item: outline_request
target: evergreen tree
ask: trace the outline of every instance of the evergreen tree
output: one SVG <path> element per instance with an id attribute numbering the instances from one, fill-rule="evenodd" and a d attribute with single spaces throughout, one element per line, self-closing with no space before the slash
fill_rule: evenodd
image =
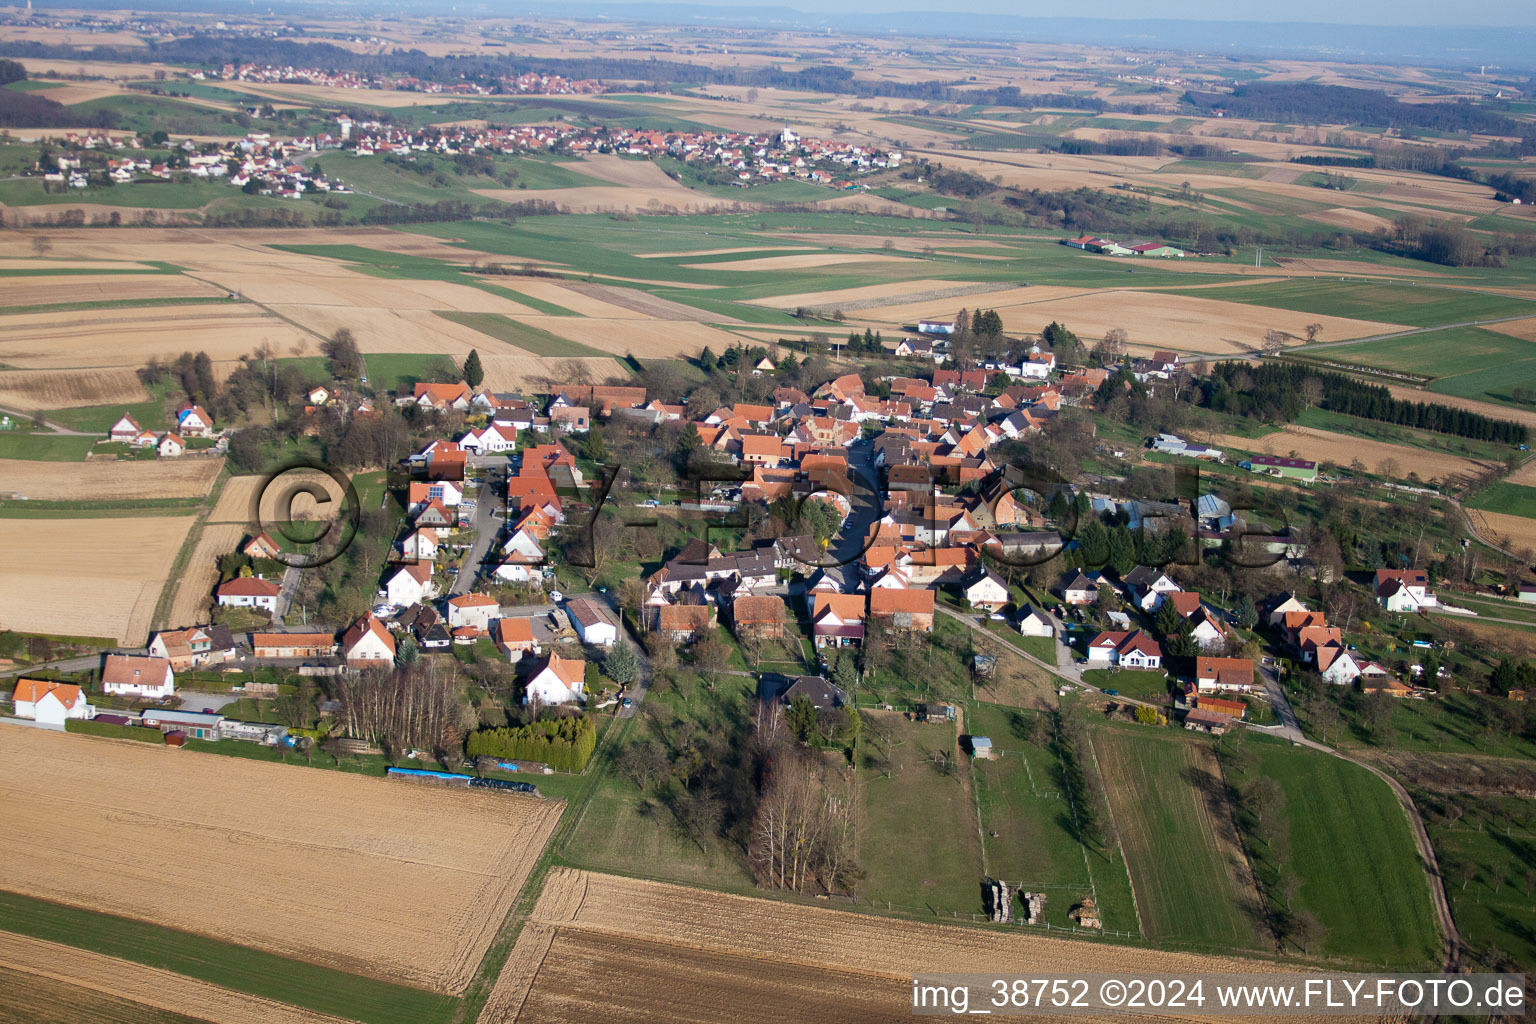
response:
<path id="1" fill-rule="evenodd" d="M 1172 602 L 1165 599 L 1156 612 L 1154 623 L 1155 629 L 1162 638 L 1167 639 L 1177 634 L 1184 621 L 1179 615 Z"/>
<path id="2" fill-rule="evenodd" d="M 1122 578 L 1137 565 L 1135 537 L 1123 526 L 1115 526 L 1109 530 L 1107 563 Z"/>
<path id="3" fill-rule="evenodd" d="M 398 666 L 405 667 L 415 664 L 419 657 L 419 649 L 415 637 L 407 631 L 397 643 L 395 661 Z"/>
<path id="4" fill-rule="evenodd" d="M 610 652 L 604 660 L 604 671 L 615 682 L 622 686 L 627 685 L 637 677 L 639 670 L 639 661 L 633 648 L 628 642 L 620 641 Z"/>
<path id="5" fill-rule="evenodd" d="M 1241 597 L 1234 613 L 1236 622 L 1239 626 L 1245 629 L 1252 629 L 1258 621 L 1258 612 L 1251 595 L 1244 593 Z"/>
<path id="6" fill-rule="evenodd" d="M 477 349 L 472 349 L 463 365 L 463 376 L 466 383 L 472 388 L 478 388 L 484 379 L 484 372 Z"/>

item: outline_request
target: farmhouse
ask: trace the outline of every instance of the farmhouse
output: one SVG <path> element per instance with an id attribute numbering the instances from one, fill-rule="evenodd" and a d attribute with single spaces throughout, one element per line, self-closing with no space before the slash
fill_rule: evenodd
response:
<path id="1" fill-rule="evenodd" d="M 143 431 L 139 424 L 130 416 L 125 414 L 109 430 L 109 440 L 123 443 L 136 444 Z"/>
<path id="2" fill-rule="evenodd" d="M 655 611 L 655 631 L 669 638 L 676 643 L 688 643 L 698 638 L 714 622 L 714 612 L 712 606 L 703 604 L 669 605 L 658 606 Z"/>
<path id="3" fill-rule="evenodd" d="M 168 659 L 146 656 L 109 654 L 104 657 L 101 679 L 102 689 L 108 694 L 156 699 L 171 696 L 175 691 L 173 670 Z"/>
<path id="4" fill-rule="evenodd" d="M 818 648 L 847 646 L 862 641 L 865 635 L 865 596 L 861 594 L 844 594 L 820 591 L 812 594 L 812 633 L 814 645 Z"/>
<path id="5" fill-rule="evenodd" d="M 185 453 L 186 445 L 184 439 L 173 432 L 168 432 L 161 436 L 157 444 L 157 452 L 160 457 L 178 457 Z"/>
<path id="6" fill-rule="evenodd" d="M 341 651 L 350 667 L 366 667 L 372 665 L 392 665 L 396 651 L 396 644 L 392 635 L 374 615 L 370 614 L 354 623 L 344 634 L 341 643 Z"/>
<path id="7" fill-rule="evenodd" d="M 1428 588 L 1427 573 L 1423 570 L 1398 570 L 1378 569 L 1375 575 L 1375 591 L 1378 602 L 1383 608 L 1391 612 L 1408 613 L 1416 612 L 1423 608 L 1437 607 L 1439 603 L 1437 595 Z"/>
<path id="8" fill-rule="evenodd" d="M 1061 584 L 1060 592 L 1065 603 L 1071 605 L 1086 605 L 1094 603 L 1097 599 L 1098 589 L 1097 585 L 1081 572 L 1076 572 L 1068 578 Z"/>
<path id="9" fill-rule="evenodd" d="M 779 697 L 783 704 L 790 705 L 798 698 L 804 697 L 818 710 L 828 710 L 843 706 L 847 698 L 842 689 L 821 676 L 803 675 L 795 678 L 782 692 Z"/>
<path id="10" fill-rule="evenodd" d="M 66 719 L 89 719 L 95 716 L 95 708 L 86 701 L 80 687 L 54 681 L 22 678 L 16 682 L 13 698 L 16 717 L 62 727 Z"/>
<path id="11" fill-rule="evenodd" d="M 1197 658 L 1196 679 L 1197 688 L 1200 693 L 1233 692 L 1245 693 L 1252 692 L 1257 688 L 1254 681 L 1254 666 L 1251 659 L 1201 656 Z"/>
<path id="12" fill-rule="evenodd" d="M 181 407 L 177 413 L 177 431 L 184 437 L 208 437 L 213 431 L 213 418 L 202 406 L 193 404 Z"/>
<path id="13" fill-rule="evenodd" d="M 337 641 L 331 632 L 307 631 L 303 632 L 258 632 L 252 634 L 253 654 L 258 658 L 303 658 L 328 657 L 337 651 Z"/>
<path id="14" fill-rule="evenodd" d="M 175 670 L 226 662 L 234 659 L 236 653 L 234 637 L 226 626 L 217 625 L 173 631 L 162 631 L 153 637 L 147 648 L 148 654 L 167 659 Z"/>
<path id="15" fill-rule="evenodd" d="M 414 530 L 400 542 L 399 549 L 402 558 L 409 561 L 434 561 L 438 553 L 438 535 L 436 530 L 430 527 L 422 527 Z"/>
<path id="16" fill-rule="evenodd" d="M 1182 588 L 1163 571 L 1142 566 L 1137 566 L 1124 576 L 1122 581 L 1133 596 L 1134 603 L 1141 611 L 1148 612 L 1156 610 L 1165 594 L 1176 592 Z"/>
<path id="17" fill-rule="evenodd" d="M 586 661 L 578 659 L 564 659 L 552 652 L 544 659 L 543 663 L 535 667 L 525 687 L 524 703 L 543 706 L 581 702 L 583 698 Z"/>
<path id="18" fill-rule="evenodd" d="M 962 588 L 966 599 L 972 607 L 992 611 L 998 611 L 1009 603 L 1011 596 L 1005 583 L 994 572 L 979 564 L 976 569 L 962 581 Z"/>
<path id="19" fill-rule="evenodd" d="M 251 577 L 237 577 L 222 584 L 216 589 L 217 603 L 222 606 L 259 608 L 270 613 L 275 613 L 280 591 L 278 584 L 253 576 Z"/>
<path id="20" fill-rule="evenodd" d="M 785 634 L 786 608 L 784 600 L 776 595 L 745 595 L 735 599 L 730 606 L 730 616 L 737 638 L 771 639 L 781 637 Z"/>
<path id="21" fill-rule="evenodd" d="M 918 331 L 923 334 L 948 336 L 953 334 L 955 329 L 954 320 L 922 319 L 917 324 Z"/>

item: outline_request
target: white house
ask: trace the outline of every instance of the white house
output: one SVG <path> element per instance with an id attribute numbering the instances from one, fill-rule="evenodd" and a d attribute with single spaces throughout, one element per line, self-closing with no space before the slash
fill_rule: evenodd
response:
<path id="1" fill-rule="evenodd" d="M 1244 693 L 1252 692 L 1257 688 L 1254 681 L 1254 666 L 1251 658 L 1197 657 L 1196 676 L 1196 685 L 1199 693 L 1233 692 Z"/>
<path id="2" fill-rule="evenodd" d="M 213 417 L 202 407 L 198 405 L 190 405 L 180 409 L 177 414 L 177 428 L 179 433 L 185 436 L 193 436 L 200 437 L 209 435 L 212 431 L 214 422 Z"/>
<path id="3" fill-rule="evenodd" d="M 219 586 L 216 591 L 217 603 L 222 606 L 233 607 L 256 607 L 274 614 L 281 588 L 275 583 L 254 576 L 252 577 L 236 577 Z"/>
<path id="4" fill-rule="evenodd" d="M 1308 612 L 1306 605 L 1293 594 L 1287 594 L 1284 599 L 1274 606 L 1269 615 L 1268 620 L 1269 626 L 1276 627 L 1283 623 L 1287 614 L 1291 612 Z"/>
<path id="5" fill-rule="evenodd" d="M 79 686 L 47 680 L 21 679 L 16 682 L 13 698 L 16 717 L 34 720 L 40 723 L 62 727 L 67 719 L 88 719 L 94 717 L 95 709 L 86 700 Z"/>
<path id="6" fill-rule="evenodd" d="M 1070 605 L 1087 605 L 1095 602 L 1097 598 L 1098 587 L 1081 572 L 1077 572 L 1062 585 L 1061 591 L 1064 602 Z"/>
<path id="7" fill-rule="evenodd" d="M 342 636 L 341 652 L 351 667 L 364 667 L 370 665 L 392 665 L 395 657 L 396 643 L 393 637 L 380 621 L 371 613 L 353 624 Z"/>
<path id="8" fill-rule="evenodd" d="M 447 603 L 447 615 L 449 628 L 454 629 L 467 626 L 489 633 L 491 621 L 501 616 L 498 600 L 488 595 L 471 593 L 450 598 Z"/>
<path id="9" fill-rule="evenodd" d="M 617 626 L 605 606 L 586 598 L 579 598 L 568 602 L 567 609 L 574 628 L 583 642 L 603 647 L 612 646 L 618 639 Z"/>
<path id="10" fill-rule="evenodd" d="M 457 443 L 460 450 L 475 454 L 500 453 L 514 449 L 516 445 L 516 429 L 511 427 L 503 428 L 494 422 L 481 429 L 468 431 Z"/>
<path id="11" fill-rule="evenodd" d="M 499 578 L 514 582 L 527 582 L 538 576 L 538 567 L 544 560 L 544 550 L 527 529 L 517 529 L 502 547 L 503 561 L 496 569 L 494 574 Z"/>
<path id="12" fill-rule="evenodd" d="M 1133 602 L 1142 612 L 1150 612 L 1156 609 L 1161 602 L 1162 595 L 1180 591 L 1180 586 L 1165 573 L 1160 570 L 1141 566 L 1137 566 L 1125 575 L 1123 582 L 1133 595 Z"/>
<path id="13" fill-rule="evenodd" d="M 1161 667 L 1161 649 L 1158 643 L 1141 629 L 1129 631 L 1105 631 L 1100 633 L 1089 642 L 1086 650 L 1088 662 L 1130 669 L 1157 669 Z"/>
<path id="14" fill-rule="evenodd" d="M 178 457 L 185 453 L 186 448 L 185 441 L 175 433 L 168 432 L 161 436 L 157 444 L 157 454 L 161 457 Z"/>
<path id="15" fill-rule="evenodd" d="M 1021 634 L 1026 636 L 1049 637 L 1054 636 L 1054 627 L 1051 620 L 1041 612 L 1030 606 L 1026 605 L 1022 611 L 1018 624 Z"/>
<path id="16" fill-rule="evenodd" d="M 563 659 L 551 652 L 541 665 L 536 666 L 525 687 L 524 703 L 541 705 L 553 705 L 579 702 L 583 700 L 586 661 L 577 659 Z"/>
<path id="17" fill-rule="evenodd" d="M 1319 647 L 1315 653 L 1316 664 L 1324 681 L 1336 685 L 1348 685 L 1361 675 L 1362 671 L 1358 661 L 1348 650 L 1340 646 Z"/>
<path id="18" fill-rule="evenodd" d="M 438 555 L 438 537 L 435 528 L 425 527 L 415 530 L 401 542 L 400 549 L 403 558 L 413 561 L 433 561 Z"/>
<path id="19" fill-rule="evenodd" d="M 962 581 L 965 597 L 973 607 L 996 611 L 1005 606 L 1010 601 L 1010 594 L 1006 585 L 997 575 L 981 565 L 973 574 Z"/>
<path id="20" fill-rule="evenodd" d="M 1427 573 L 1422 570 L 1393 570 L 1379 569 L 1375 575 L 1375 591 L 1378 603 L 1389 612 L 1412 613 L 1424 608 L 1435 607 L 1439 604 L 1437 595 L 1428 588 Z"/>
<path id="21" fill-rule="evenodd" d="M 436 591 L 432 581 L 432 562 L 417 562 L 403 565 L 388 578 L 385 587 L 386 596 L 390 604 L 403 608 L 422 603 Z"/>
<path id="22" fill-rule="evenodd" d="M 123 415 L 112 427 L 109 432 L 109 440 L 135 444 L 143 430 L 131 416 Z"/>
<path id="23" fill-rule="evenodd" d="M 158 699 L 174 694 L 174 674 L 169 660 L 150 656 L 109 654 L 105 656 L 101 679 L 103 691 L 110 694 Z"/>
<path id="24" fill-rule="evenodd" d="M 1225 630 L 1212 612 L 1202 604 L 1198 610 L 1186 620 L 1192 623 L 1191 637 L 1203 651 L 1218 650 L 1226 644 L 1228 638 Z"/>

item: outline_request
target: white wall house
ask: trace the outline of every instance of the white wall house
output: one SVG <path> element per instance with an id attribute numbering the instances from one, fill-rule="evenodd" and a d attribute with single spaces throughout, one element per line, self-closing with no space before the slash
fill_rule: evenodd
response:
<path id="1" fill-rule="evenodd" d="M 392 665 L 395 657 L 396 645 L 394 638 L 376 617 L 370 614 L 355 623 L 344 633 L 341 644 L 341 651 L 350 666 L 361 667 L 372 665 Z"/>
<path id="2" fill-rule="evenodd" d="M 219 586 L 216 591 L 218 605 L 230 607 L 254 607 L 270 612 L 275 612 L 280 590 L 278 585 L 269 581 L 255 577 L 236 577 Z"/>
<path id="3" fill-rule="evenodd" d="M 16 717 L 34 720 L 42 724 L 62 727 L 67 719 L 88 719 L 94 717 L 95 709 L 86 700 L 79 686 L 47 680 L 19 679 L 16 684 L 13 697 Z"/>
<path id="4" fill-rule="evenodd" d="M 500 616 L 499 604 L 496 599 L 484 594 L 465 594 L 450 598 L 447 603 L 447 616 L 450 629 L 455 629 L 467 626 L 484 631 L 489 632 L 491 622 Z"/>
<path id="5" fill-rule="evenodd" d="M 617 640 L 618 634 L 617 627 L 606 607 L 588 599 L 578 598 L 568 603 L 567 608 L 573 626 L 583 642 L 603 647 L 612 646 Z"/>
<path id="6" fill-rule="evenodd" d="M 536 667 L 525 688 L 524 703 L 550 705 L 576 703 L 584 700 L 584 681 L 586 664 L 585 660 L 563 659 L 551 652 L 542 664 Z"/>
<path id="7" fill-rule="evenodd" d="M 174 674 L 169 660 L 149 656 L 109 654 L 105 656 L 101 679 L 103 692 L 115 695 L 158 699 L 170 696 L 174 693 Z"/>

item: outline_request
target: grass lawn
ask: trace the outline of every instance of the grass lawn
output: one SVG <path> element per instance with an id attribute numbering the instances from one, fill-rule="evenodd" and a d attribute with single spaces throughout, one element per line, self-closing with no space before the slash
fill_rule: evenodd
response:
<path id="1" fill-rule="evenodd" d="M 955 723 L 918 723 L 896 713 L 866 712 L 866 738 L 873 718 L 878 718 L 891 737 L 885 749 L 867 739 L 860 740 L 860 797 L 862 807 L 859 863 L 866 873 L 859 895 L 876 902 L 887 902 L 894 908 L 942 913 L 980 914 L 982 866 L 974 804 L 961 775 L 968 770 L 964 763 L 954 764 L 949 774 L 943 774 L 930 759 L 940 751 L 954 753 L 957 744 Z M 883 754 L 889 770 L 870 767 L 867 760 L 876 750 Z"/>
<path id="2" fill-rule="evenodd" d="M 1441 950 L 1427 878 L 1418 858 L 1407 816 L 1388 786 L 1361 767 L 1321 752 L 1255 738 L 1253 771 L 1276 781 L 1285 793 L 1291 850 L 1283 866 L 1301 879 L 1294 906 L 1311 910 L 1327 929 L 1321 950 L 1325 955 L 1345 957 L 1390 968 L 1430 968 Z"/>
<path id="3" fill-rule="evenodd" d="M 1495 756 L 1529 758 L 1536 757 L 1536 741 L 1506 729 L 1500 713 L 1510 707 L 1510 702 L 1473 693 L 1454 692 L 1436 699 L 1420 700 L 1396 700 L 1391 702 L 1390 735 L 1381 745 L 1397 750 L 1487 754 Z M 1374 745 L 1372 736 L 1362 722 L 1361 702 L 1352 694 L 1346 696 L 1341 709 L 1346 728 L 1331 736 L 1338 746 L 1346 748 Z"/>
<path id="4" fill-rule="evenodd" d="M 409 353 L 368 353 L 364 358 L 370 386 L 378 390 L 390 390 L 411 392 L 417 382 L 457 380 L 462 376 L 458 367 L 451 358 L 440 353 L 413 354 Z"/>
<path id="5" fill-rule="evenodd" d="M 924 702 L 935 699 L 954 701 L 970 700 L 972 693 L 971 662 L 973 639 L 969 628 L 945 615 L 936 613 L 933 632 L 926 637 L 913 638 L 900 647 L 892 646 L 883 667 L 866 675 L 863 691 L 877 700 L 896 704 Z"/>
<path id="6" fill-rule="evenodd" d="M 489 337 L 537 355 L 554 357 L 581 356 L 607 357 L 613 354 L 570 341 L 544 330 L 524 324 L 501 314 L 457 311 L 437 311 L 438 316 L 471 328 Z"/>
<path id="7" fill-rule="evenodd" d="M 1125 696 L 1149 701 L 1168 696 L 1168 683 L 1166 675 L 1160 671 L 1142 670 L 1127 670 L 1113 671 L 1105 669 L 1094 669 L 1083 672 L 1083 681 L 1103 689 L 1113 689 Z"/>
<path id="8" fill-rule="evenodd" d="M 1498 481 L 1467 499 L 1465 503 L 1469 508 L 1536 519 L 1536 487 L 1513 484 L 1506 481 Z"/>
<path id="9" fill-rule="evenodd" d="M 173 929 L 0 891 L 0 917 L 7 931 L 71 946 L 192 977 L 219 986 L 367 1024 L 429 1024 L 450 1019 L 458 1001 L 451 997 L 367 978 Z"/>
<path id="10" fill-rule="evenodd" d="M 1147 938 L 1225 948 L 1266 949 L 1270 943 L 1257 916 L 1257 900 L 1236 835 L 1210 743 L 1174 731 L 1152 727 L 1108 726 L 1094 730 L 1093 743 L 1125 856 L 1129 863 L 1143 930 Z"/>
<path id="11" fill-rule="evenodd" d="M 45 461 L 83 461 L 97 439 L 90 437 L 16 431 L 2 431 L 0 435 L 0 458 Z"/>
<path id="12" fill-rule="evenodd" d="M 1096 897 L 1106 929 L 1138 933 L 1127 868 L 1119 849 L 1112 847 L 1108 856 L 1084 846 L 1074 834 L 1070 807 L 1062 795 L 1059 762 L 1050 747 L 1047 715 L 978 702 L 966 710 L 969 732 L 990 736 L 994 745 L 994 759 L 973 762 L 971 772 L 981 819 L 984 873 L 1048 895 L 1044 918 L 1054 926 L 1069 927 L 1068 911 L 1087 894 Z"/>

